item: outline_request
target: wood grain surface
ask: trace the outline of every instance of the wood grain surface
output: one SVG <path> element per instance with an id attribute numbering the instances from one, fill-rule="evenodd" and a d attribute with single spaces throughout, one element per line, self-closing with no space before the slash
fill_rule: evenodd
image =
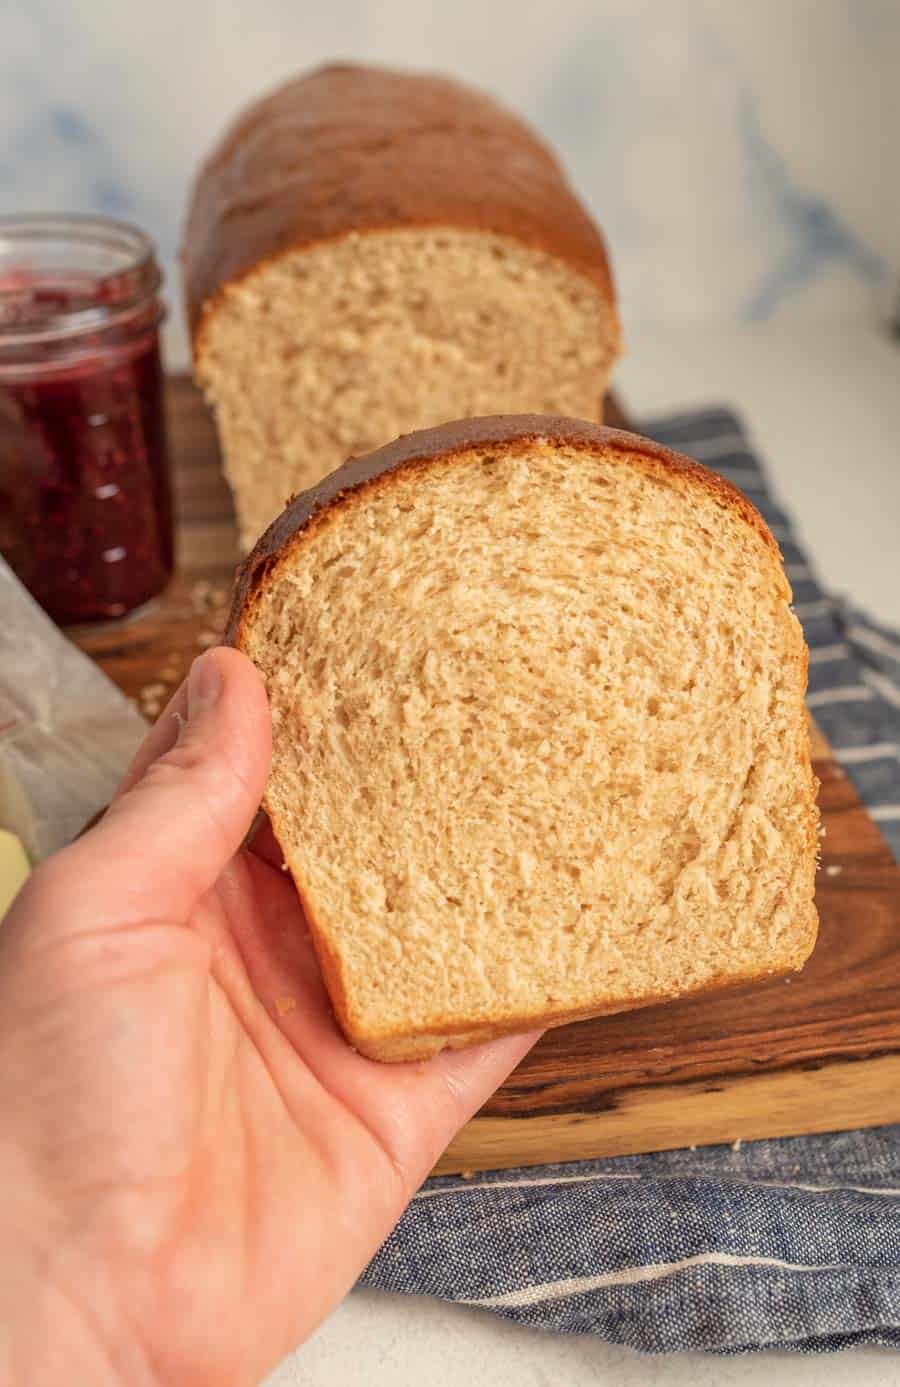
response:
<path id="1" fill-rule="evenodd" d="M 494 1168 L 886 1123 L 900 1120 L 900 868 L 820 735 L 814 730 L 814 756 L 826 833 L 817 891 L 821 937 L 809 965 L 798 976 L 551 1030 L 505 1085 L 456 1138 L 437 1167 L 440 1172 Z M 174 379 L 169 391 L 178 529 L 179 574 L 163 597 L 129 621 L 70 633 L 152 720 L 180 681 L 195 653 L 217 640 L 226 617 L 238 547 L 230 497 L 220 471 L 213 427 L 199 397 L 185 379 Z"/>

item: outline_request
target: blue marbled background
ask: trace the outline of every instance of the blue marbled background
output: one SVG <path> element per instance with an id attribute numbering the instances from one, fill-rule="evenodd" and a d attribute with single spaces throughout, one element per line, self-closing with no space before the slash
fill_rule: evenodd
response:
<path id="1" fill-rule="evenodd" d="M 886 314 L 892 277 L 900 259 L 900 3 L 889 0 L 462 0 L 429 6 L 424 0 L 253 0 L 0 0 L 0 203 L 4 210 L 97 209 L 135 220 L 154 233 L 166 262 L 174 311 L 168 328 L 170 365 L 186 360 L 175 264 L 187 188 L 198 161 L 239 106 L 294 71 L 332 57 L 354 57 L 448 70 L 491 89 L 536 123 L 556 145 L 610 240 L 627 323 L 680 319 L 738 322 L 794 317 L 835 322 Z"/>

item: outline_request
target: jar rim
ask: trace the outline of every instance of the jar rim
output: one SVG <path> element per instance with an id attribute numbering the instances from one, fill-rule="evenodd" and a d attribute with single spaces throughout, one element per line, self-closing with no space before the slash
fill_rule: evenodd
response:
<path id="1" fill-rule="evenodd" d="M 19 348 L 60 343 L 129 320 L 154 300 L 163 282 L 152 240 L 145 232 L 128 222 L 89 213 L 19 213 L 0 216 L 0 347 Z M 67 279 L 78 285 L 79 293 L 67 308 L 62 295 L 46 294 L 48 284 L 62 285 Z"/>

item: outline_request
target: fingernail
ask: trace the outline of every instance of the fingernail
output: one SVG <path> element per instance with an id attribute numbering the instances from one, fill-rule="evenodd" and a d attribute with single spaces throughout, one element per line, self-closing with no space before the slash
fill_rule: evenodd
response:
<path id="1" fill-rule="evenodd" d="M 213 652 L 208 652 L 195 660 L 191 668 L 188 680 L 188 718 L 192 719 L 214 707 L 219 697 L 222 686 L 222 678 L 218 663 Z"/>

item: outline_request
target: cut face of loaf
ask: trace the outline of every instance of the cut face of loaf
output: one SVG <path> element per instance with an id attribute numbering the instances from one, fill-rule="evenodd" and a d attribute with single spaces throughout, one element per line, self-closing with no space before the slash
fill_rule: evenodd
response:
<path id="1" fill-rule="evenodd" d="M 267 681 L 275 750 L 265 805 L 304 904 L 337 1016 L 351 1042 L 373 1058 L 407 1060 L 506 1031 L 557 1024 L 799 968 L 814 945 L 817 820 L 804 705 L 806 652 L 776 547 L 752 505 L 713 474 L 638 437 L 568 420 L 524 417 L 470 421 L 414 435 L 344 468 L 286 510 L 243 566 L 229 637 L 255 661 Z"/>
<path id="2" fill-rule="evenodd" d="M 445 78 L 341 64 L 306 74 L 260 100 L 228 133 L 196 181 L 184 246 L 185 288 L 193 334 L 196 375 L 215 411 L 227 476 L 235 496 L 242 541 L 248 548 L 291 495 L 317 481 L 350 454 L 367 451 L 407 431 L 485 412 L 536 410 L 597 418 L 620 335 L 603 239 L 567 183 L 555 156 L 525 124 L 485 95 Z"/>
<path id="3" fill-rule="evenodd" d="M 596 418 L 617 346 L 614 313 L 595 285 L 547 254 L 492 234 L 445 229 L 355 233 L 337 242 L 293 253 L 262 267 L 227 293 L 206 326 L 197 372 L 215 409 L 227 477 L 234 493 L 243 546 L 248 549 L 292 493 L 310 486 L 351 454 L 364 452 L 400 434 L 457 417 L 478 416 L 490 410 L 562 412 Z"/>

